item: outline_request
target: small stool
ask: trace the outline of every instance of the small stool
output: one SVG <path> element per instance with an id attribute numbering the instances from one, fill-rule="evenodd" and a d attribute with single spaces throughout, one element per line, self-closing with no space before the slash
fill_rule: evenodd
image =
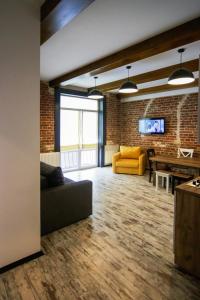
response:
<path id="1" fill-rule="evenodd" d="M 166 191 L 168 194 L 169 190 L 169 181 L 171 176 L 171 172 L 163 170 L 157 170 L 159 171 L 155 171 L 156 177 L 156 190 L 158 190 L 159 177 L 162 177 L 162 187 L 164 187 L 164 181 L 166 178 Z"/>

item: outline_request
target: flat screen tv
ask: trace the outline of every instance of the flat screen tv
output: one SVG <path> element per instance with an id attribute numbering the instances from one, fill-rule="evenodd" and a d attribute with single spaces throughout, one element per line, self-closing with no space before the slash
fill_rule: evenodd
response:
<path id="1" fill-rule="evenodd" d="M 139 120 L 139 133 L 142 134 L 164 134 L 165 132 L 165 119 L 160 117 L 161 118 L 143 118 Z"/>

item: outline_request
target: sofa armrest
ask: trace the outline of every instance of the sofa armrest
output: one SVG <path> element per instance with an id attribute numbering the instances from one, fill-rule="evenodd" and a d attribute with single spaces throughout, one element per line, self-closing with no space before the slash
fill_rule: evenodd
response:
<path id="1" fill-rule="evenodd" d="M 42 235 L 53 231 L 57 229 L 61 228 L 85 218 L 92 214 L 92 182 L 88 180 L 84 180 L 84 181 L 68 183 L 63 185 L 51 188 L 41 191 L 41 231 Z"/>
<path id="2" fill-rule="evenodd" d="M 146 163 L 146 157 L 145 153 L 142 153 L 139 157 L 139 175 L 143 175 L 145 171 Z"/>
<path id="3" fill-rule="evenodd" d="M 112 159 L 112 168 L 114 173 L 116 173 L 116 161 L 119 160 L 121 155 L 120 152 L 116 152 L 118 153 L 113 154 Z"/>

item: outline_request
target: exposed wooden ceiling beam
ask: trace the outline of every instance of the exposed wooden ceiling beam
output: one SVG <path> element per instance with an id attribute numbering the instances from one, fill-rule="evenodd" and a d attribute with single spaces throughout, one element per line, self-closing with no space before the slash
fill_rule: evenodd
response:
<path id="1" fill-rule="evenodd" d="M 121 66 L 159 54 L 163 52 L 168 51 L 181 46 L 200 40 L 200 17 L 176 27 L 132 46 L 108 56 L 70 72 L 58 77 L 50 82 L 50 86 L 56 86 L 63 82 L 87 73 L 89 73 L 93 76 L 103 72 L 105 72 Z"/>
<path id="2" fill-rule="evenodd" d="M 166 78 L 169 77 L 172 72 L 180 66 L 181 65 L 177 64 L 165 68 L 159 69 L 145 73 L 130 77 L 130 80 L 132 80 L 137 84 L 139 84 L 153 81 Z M 102 85 L 98 85 L 98 89 L 102 91 L 103 92 L 110 91 L 116 89 L 117 89 L 123 84 L 126 79 L 126 78 L 119 80 L 108 83 Z M 193 72 L 198 71 L 198 59 L 196 59 L 184 63 L 183 62 L 182 67 L 187 68 Z"/>
<path id="3" fill-rule="evenodd" d="M 181 85 L 183 86 L 177 85 L 176 86 L 167 84 L 163 85 L 155 86 L 147 88 L 141 89 L 136 93 L 126 94 L 120 94 L 120 97 L 121 99 L 135 96 L 139 96 L 149 94 L 163 92 L 174 90 L 186 89 L 187 88 L 196 87 L 198 86 L 198 82 L 196 79 L 195 81 L 189 84 Z"/>
<path id="4" fill-rule="evenodd" d="M 40 18 L 41 22 L 46 18 L 61 1 L 62 0 L 47 0 L 42 4 L 40 12 Z"/>
<path id="5" fill-rule="evenodd" d="M 41 44 L 42 44 L 46 41 L 54 34 L 70 22 L 77 16 L 95 0 L 46 0 L 42 6 L 41 9 Z"/>

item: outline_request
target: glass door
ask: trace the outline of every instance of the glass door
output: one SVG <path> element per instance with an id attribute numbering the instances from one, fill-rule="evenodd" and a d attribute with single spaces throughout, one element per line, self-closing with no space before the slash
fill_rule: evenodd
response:
<path id="1" fill-rule="evenodd" d="M 78 169 L 80 164 L 79 159 L 79 151 L 80 139 L 79 128 L 80 126 L 79 113 L 78 111 L 68 110 L 61 110 L 61 117 L 60 122 L 61 120 L 60 132 L 61 154 L 61 167 L 65 170 L 73 170 Z"/>
<path id="2" fill-rule="evenodd" d="M 96 112 L 82 111 L 82 131 L 81 138 L 82 136 L 81 154 L 80 165 L 81 163 L 81 168 L 86 168 L 94 166 L 97 166 L 98 156 L 98 113 Z"/>
<path id="3" fill-rule="evenodd" d="M 65 96 L 65 98 L 61 98 L 60 130 L 61 158 L 61 165 L 63 170 L 66 171 L 82 169 L 93 167 L 97 167 L 98 163 L 98 103 L 94 100 L 82 99 L 78 98 L 78 101 L 72 97 Z"/>

